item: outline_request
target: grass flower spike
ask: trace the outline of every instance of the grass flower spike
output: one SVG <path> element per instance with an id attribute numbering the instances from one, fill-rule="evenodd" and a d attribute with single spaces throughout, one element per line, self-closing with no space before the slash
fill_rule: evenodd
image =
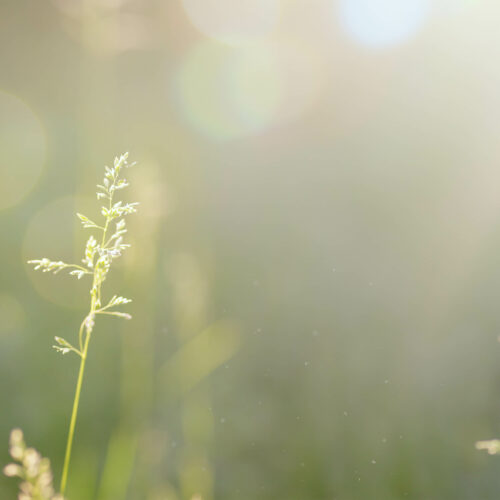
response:
<path id="1" fill-rule="evenodd" d="M 22 480 L 20 487 L 19 500 L 63 500 L 62 496 L 54 493 L 53 482 L 53 478 L 49 460 L 41 456 L 35 449 L 26 447 L 21 429 L 15 429 L 11 432 L 10 439 L 10 454 L 15 463 L 11 463 L 4 467 L 4 474 L 9 477 L 18 477 Z"/>
<path id="2" fill-rule="evenodd" d="M 476 442 L 476 449 L 481 450 L 485 450 L 489 453 L 487 454 L 493 455 L 500 454 L 500 440 L 496 439 L 491 440 L 481 441 Z"/>
<path id="3" fill-rule="evenodd" d="M 100 210 L 104 221 L 97 223 L 82 214 L 77 214 L 84 227 L 93 231 L 86 242 L 82 264 L 70 264 L 60 261 L 53 261 L 47 258 L 29 261 L 37 270 L 56 273 L 67 271 L 78 279 L 88 276 L 90 280 L 90 302 L 89 311 L 81 323 L 76 341 L 74 344 L 60 337 L 55 337 L 56 343 L 53 347 L 62 354 L 74 353 L 80 357 L 80 365 L 73 404 L 60 487 L 60 494 L 64 495 L 67 483 L 69 466 L 85 366 L 91 337 L 97 316 L 108 315 L 128 319 L 132 318 L 129 314 L 116 308 L 128 304 L 131 300 L 114 294 L 109 300 L 104 301 L 101 289 L 115 260 L 131 245 L 124 243 L 124 236 L 127 231 L 125 217 L 136 212 L 138 203 L 126 203 L 116 199 L 117 192 L 130 185 L 122 176 L 123 170 L 134 165 L 128 163 L 128 152 L 114 159 L 113 168 L 105 167 L 105 175 L 102 183 L 98 185 L 97 199 L 105 202 Z M 12 476 L 27 477 L 22 465 L 11 464 L 6 468 L 5 473 Z M 23 500 L 33 498 L 42 500 L 63 497 L 43 496 L 26 496 L 18 497 Z M 16 442 L 22 443 L 22 433 L 20 439 L 16 441 L 20 431 L 16 430 L 12 432 Z M 24 449 L 23 445 L 11 443 L 11 450 Z M 43 462 L 45 475 L 47 462 Z M 16 459 L 21 458 L 16 451 Z M 38 463 L 43 463 L 38 458 Z"/>

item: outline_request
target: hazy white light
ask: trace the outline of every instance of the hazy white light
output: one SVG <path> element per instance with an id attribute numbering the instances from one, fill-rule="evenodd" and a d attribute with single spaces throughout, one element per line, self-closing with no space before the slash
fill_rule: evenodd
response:
<path id="1" fill-rule="evenodd" d="M 15 96 L 0 91 L 0 210 L 16 205 L 31 191 L 38 181 L 45 161 L 46 147 L 45 136 L 41 124 L 36 116 L 28 106 Z"/>
<path id="2" fill-rule="evenodd" d="M 309 45 L 303 40 L 299 42 L 291 39 L 283 39 L 259 48 L 261 50 L 272 54 L 274 71 L 279 75 L 278 79 L 281 84 L 279 91 L 279 106 L 274 115 L 274 121 L 281 123 L 296 118 L 309 109 L 320 96 L 326 84 L 327 74 L 327 64 L 322 53 L 315 47 Z"/>
<path id="3" fill-rule="evenodd" d="M 351 37 L 363 45 L 376 48 L 390 46 L 403 42 L 416 34 L 423 26 L 431 10 L 430 0 L 340 0 L 340 20 L 343 27 Z"/>
<path id="4" fill-rule="evenodd" d="M 478 5 L 479 0 L 443 0 L 436 4 L 434 8 L 438 14 L 447 15 L 461 14 L 466 12 L 469 9 L 474 7 Z"/>
<path id="5" fill-rule="evenodd" d="M 280 0 L 183 0 L 183 6 L 189 18 L 195 27 L 204 34 L 217 40 L 232 45 L 238 45 L 258 39 L 271 33 L 278 23 L 280 11 Z"/>

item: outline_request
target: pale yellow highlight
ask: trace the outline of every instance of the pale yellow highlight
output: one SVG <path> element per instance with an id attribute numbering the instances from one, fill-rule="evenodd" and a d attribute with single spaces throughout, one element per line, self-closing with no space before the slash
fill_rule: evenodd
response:
<path id="1" fill-rule="evenodd" d="M 238 351 L 240 344 L 240 335 L 238 325 L 230 320 L 222 320 L 211 325 L 201 333 L 185 344 L 172 356 L 160 370 L 159 377 L 171 391 L 179 395 L 187 392 L 207 377 L 215 370 L 229 360 Z"/>

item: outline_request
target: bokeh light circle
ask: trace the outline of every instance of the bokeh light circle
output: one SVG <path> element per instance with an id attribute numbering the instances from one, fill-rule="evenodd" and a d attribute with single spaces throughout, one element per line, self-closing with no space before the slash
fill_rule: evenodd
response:
<path id="1" fill-rule="evenodd" d="M 274 124 L 293 118 L 301 113 L 311 105 L 319 94 L 325 80 L 325 73 L 321 57 L 313 50 L 304 45 L 285 40 L 268 43 L 261 43 L 238 49 L 231 49 L 212 43 L 201 43 L 188 54 L 179 70 L 175 84 L 176 97 L 183 115 L 194 128 L 211 137 L 219 139 L 230 139 L 259 132 Z"/>
<path id="2" fill-rule="evenodd" d="M 239 45 L 254 41 L 270 34 L 274 29 L 279 21 L 280 9 L 280 0 L 183 0 L 183 7 L 193 25 L 202 33 L 218 41 L 232 45 Z"/>
<path id="3" fill-rule="evenodd" d="M 176 84 L 176 89 L 183 114 L 194 127 L 212 137 L 221 139 L 233 138 L 260 130 L 268 124 L 278 105 L 280 82 L 273 68 L 271 55 L 258 56 L 247 52 L 237 52 L 215 44 L 203 43 L 194 48 L 187 56 L 179 72 Z"/>
<path id="4" fill-rule="evenodd" d="M 362 45 L 373 48 L 383 48 L 399 44 L 409 39 L 418 33 L 427 20 L 431 10 L 430 0 L 340 0 L 339 4 L 335 3 L 335 13 L 339 12 L 341 25 L 348 35 Z"/>
<path id="5" fill-rule="evenodd" d="M 12 95 L 0 91 L 0 174 L 1 178 L 0 187 L 0 210 L 17 205 L 36 185 L 42 172 L 46 154 L 46 140 L 43 128 L 39 120 L 32 110 L 23 101 Z"/>
<path id="6" fill-rule="evenodd" d="M 97 208 L 95 199 L 67 196 L 55 200 L 46 205 L 33 216 L 26 230 L 22 253 L 24 261 L 46 257 L 52 260 L 61 260 L 66 262 L 80 264 L 83 257 L 85 241 L 92 233 L 84 229 L 74 213 L 80 212 L 95 220 L 94 214 Z M 61 306 L 79 308 L 86 307 L 90 285 L 86 276 L 79 281 L 73 276 L 69 276 L 67 271 L 62 271 L 56 275 L 33 270 L 33 266 L 26 264 L 26 271 L 37 292 L 46 299 Z"/>

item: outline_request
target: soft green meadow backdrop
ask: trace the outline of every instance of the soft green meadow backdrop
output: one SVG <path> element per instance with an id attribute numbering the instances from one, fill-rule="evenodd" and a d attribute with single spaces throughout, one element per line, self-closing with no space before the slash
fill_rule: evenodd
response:
<path id="1" fill-rule="evenodd" d="M 77 356 L 61 356 L 52 349 L 54 334 L 72 340 L 88 307 L 88 287 L 72 278 L 34 273 L 25 261 L 42 257 L 79 260 L 86 235 L 74 213 L 96 214 L 95 185 L 114 156 L 128 150 L 138 164 L 130 173 L 130 200 L 141 202 L 139 213 L 130 218 L 129 237 L 133 246 L 113 274 L 109 290 L 134 299 L 127 310 L 135 316 L 129 323 L 103 319 L 95 330 L 85 378 L 67 494 L 70 500 L 413 500 L 494 500 L 500 492 L 500 459 L 474 449 L 476 440 L 500 437 L 500 125 L 500 4 L 493 0 L 30 0 L 1 0 L 0 17 L 0 462 L 7 463 L 8 433 L 21 426 L 28 442 L 50 458 L 59 481 L 78 365 Z M 15 499 L 15 480 L 0 478 L 0 499 Z"/>

